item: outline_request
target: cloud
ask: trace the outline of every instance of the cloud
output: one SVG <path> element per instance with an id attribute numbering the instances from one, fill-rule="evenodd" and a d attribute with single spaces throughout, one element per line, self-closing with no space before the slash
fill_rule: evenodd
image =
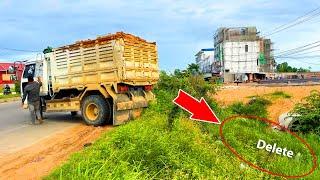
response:
<path id="1" fill-rule="evenodd" d="M 6 47 L 20 49 L 42 50 L 49 45 L 55 47 L 72 43 L 77 40 L 91 38 L 95 36 L 118 31 L 123 31 L 135 34 L 151 41 L 157 41 L 161 68 L 167 70 L 172 70 L 176 68 L 184 68 L 187 64 L 194 61 L 194 55 L 199 49 L 213 47 L 213 35 L 216 29 L 221 26 L 257 26 L 260 31 L 266 32 L 303 14 L 320 4 L 317 0 L 302 1 L 294 0 L 273 1 L 265 0 L 228 0 L 224 1 L 204 0 L 156 0 L 152 1 L 142 0 L 119 0 L 115 1 L 107 0 L 73 0 L 65 1 L 53 0 L 45 1 L 35 0 L 25 3 L 15 0 L 0 1 L 0 24 L 1 28 L 0 39 L 0 47 Z M 300 26 L 271 37 L 277 49 L 285 50 L 320 38 L 318 27 L 319 22 L 312 23 Z M 0 49 L 0 59 L 15 59 L 24 53 L 4 51 Z"/>

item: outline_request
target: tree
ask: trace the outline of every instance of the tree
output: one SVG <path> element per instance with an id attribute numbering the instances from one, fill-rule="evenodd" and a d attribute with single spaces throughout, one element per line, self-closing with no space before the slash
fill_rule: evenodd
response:
<path id="1" fill-rule="evenodd" d="M 199 65 L 195 64 L 196 63 L 192 63 L 188 65 L 188 66 L 186 70 L 188 74 L 189 73 L 193 75 L 200 74 L 200 69 Z"/>
<path id="2" fill-rule="evenodd" d="M 174 76 L 179 77 L 183 77 L 184 76 L 183 71 L 182 73 L 180 69 L 175 69 L 174 72 Z"/>
<path id="3" fill-rule="evenodd" d="M 310 72 L 310 69 L 305 69 L 301 67 L 300 68 L 292 67 L 290 65 L 289 66 L 287 62 L 282 62 L 284 63 L 278 64 L 276 68 L 277 72 Z"/>

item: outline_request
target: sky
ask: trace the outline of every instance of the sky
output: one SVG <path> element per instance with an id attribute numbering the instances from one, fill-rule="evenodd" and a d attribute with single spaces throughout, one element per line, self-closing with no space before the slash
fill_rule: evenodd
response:
<path id="1" fill-rule="evenodd" d="M 195 54 L 202 48 L 213 48 L 213 36 L 218 27 L 231 27 L 256 26 L 261 33 L 267 33 L 279 26 L 289 22 L 320 6 L 320 0 L 223 0 L 123 0 L 70 0 L 66 1 L 50 0 L 43 1 L 39 0 L 20 1 L 16 0 L 0 0 L 0 61 L 14 61 L 36 57 L 38 53 L 11 51 L 2 48 L 8 48 L 35 51 L 41 51 L 48 46 L 57 47 L 85 39 L 93 39 L 97 36 L 122 31 L 137 35 L 149 41 L 157 41 L 160 69 L 170 71 L 179 68 L 184 68 L 190 63 L 195 62 Z M 310 21 L 276 34 L 270 37 L 274 44 L 275 53 L 297 47 L 320 40 L 320 16 Z M 320 59 L 307 59 L 302 62 L 296 60 L 286 59 L 290 65 L 320 71 L 320 63 Z M 318 53 L 312 55 L 320 55 L 320 49 Z M 284 58 L 277 61 L 283 62 Z"/>

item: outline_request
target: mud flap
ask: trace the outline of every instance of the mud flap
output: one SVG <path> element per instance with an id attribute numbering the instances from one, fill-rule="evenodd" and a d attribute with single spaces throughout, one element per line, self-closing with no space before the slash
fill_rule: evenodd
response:
<path id="1" fill-rule="evenodd" d="M 147 92 L 143 91 L 131 91 L 131 92 L 124 94 L 117 94 L 117 97 L 113 104 L 113 125 L 119 125 L 136 118 L 140 116 L 142 112 L 143 108 L 145 108 L 148 106 L 148 102 L 154 99 L 154 95 L 151 91 Z"/>

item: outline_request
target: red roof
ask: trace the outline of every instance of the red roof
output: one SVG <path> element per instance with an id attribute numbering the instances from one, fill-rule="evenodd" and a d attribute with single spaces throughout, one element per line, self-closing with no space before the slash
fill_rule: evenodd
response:
<path id="1" fill-rule="evenodd" d="M 7 71 L 9 67 L 13 65 L 12 63 L 0 63 L 0 71 Z"/>
<path id="2" fill-rule="evenodd" d="M 0 71 L 7 71 L 8 70 L 10 66 L 14 66 L 14 63 L 1 63 L 0 61 Z M 17 62 L 16 67 L 18 67 L 18 70 L 22 71 L 23 69 L 23 64 L 22 66 L 19 62 L 18 64 Z"/>

